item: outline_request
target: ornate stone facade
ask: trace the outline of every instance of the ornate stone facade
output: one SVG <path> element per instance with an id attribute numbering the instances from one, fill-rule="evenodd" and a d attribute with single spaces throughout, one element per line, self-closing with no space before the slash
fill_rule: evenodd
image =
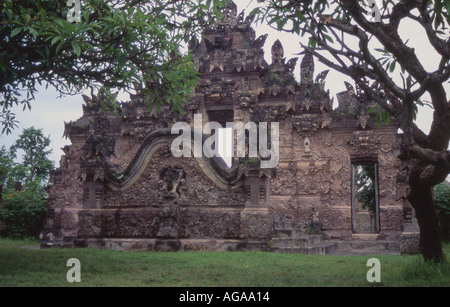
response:
<path id="1" fill-rule="evenodd" d="M 42 246 L 60 245 L 153 250 L 274 250 L 274 242 L 286 221 L 305 233 L 311 231 L 340 246 L 365 236 L 355 232 L 354 206 L 356 201 L 353 195 L 358 188 L 353 178 L 355 165 L 376 165 L 376 207 L 373 212 L 375 226 L 371 232 L 372 241 L 383 241 L 399 246 L 410 241 L 414 218 L 406 199 L 406 185 L 403 166 L 398 159 L 401 137 L 397 133 L 398 125 L 394 118 L 388 126 L 376 126 L 374 115 L 366 112 L 372 103 L 348 84 L 345 92 L 338 94 L 339 107 L 333 110 L 329 93 L 323 89 L 328 70 L 315 75 L 313 57 L 306 52 L 301 63 L 301 81 L 297 82 L 292 74 L 298 59 L 285 60 L 282 44 L 277 40 L 272 48 L 272 63 L 268 64 L 264 59 L 263 45 L 267 36 L 255 37 L 251 17 L 237 16 L 236 6 L 232 4 L 224 8 L 224 18 L 212 26 L 206 27 L 203 40 L 198 44 L 190 43 L 201 79 L 183 115 L 166 109 L 159 113 L 148 110 L 143 97 L 135 96 L 115 111 L 101 112 L 98 104 L 104 97 L 85 97 L 84 114 L 78 121 L 66 123 L 65 134 L 73 144 L 65 147 L 59 168 L 52 173 L 47 227 L 41 236 Z M 250 158 L 235 158 L 231 169 L 219 158 L 172 157 L 170 146 L 175 137 L 170 130 L 174 122 L 183 121 L 193 124 L 193 115 L 201 112 L 205 121 L 230 122 L 278 122 L 280 143 L 279 164 L 275 169 L 262 169 Z M 400 239 L 407 228 L 407 239 Z"/>

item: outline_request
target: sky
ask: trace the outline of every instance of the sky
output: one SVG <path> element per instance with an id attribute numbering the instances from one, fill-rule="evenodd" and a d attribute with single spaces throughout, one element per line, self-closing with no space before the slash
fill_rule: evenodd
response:
<path id="1" fill-rule="evenodd" d="M 50 85 L 47 90 L 44 86 L 39 88 L 35 101 L 31 103 L 32 109 L 24 111 L 20 108 L 15 108 L 16 118 L 19 122 L 18 127 L 9 135 L 0 135 L 0 148 L 3 144 L 8 148 L 17 139 L 23 129 L 31 127 L 42 128 L 45 136 L 50 136 L 53 151 L 49 159 L 54 160 L 56 168 L 63 153 L 61 148 L 70 144 L 70 140 L 63 138 L 64 122 L 74 121 L 81 117 L 83 100 L 80 95 L 58 98 L 59 94 Z M 257 37 L 264 34 L 269 34 L 264 46 L 266 62 L 271 63 L 271 47 L 278 38 L 283 45 L 286 62 L 291 58 L 299 57 L 294 74 L 298 81 L 300 77 L 300 68 L 301 56 L 295 55 L 302 51 L 299 42 L 301 37 L 285 33 L 281 33 L 271 29 L 267 26 L 253 25 Z M 405 40 L 409 38 L 411 46 L 415 48 L 418 56 L 425 68 L 431 71 L 435 70 L 439 61 L 437 54 L 434 50 L 425 47 L 429 45 L 425 32 L 418 26 L 413 23 L 401 23 L 400 28 L 401 37 Z M 344 80 L 354 84 L 351 80 L 337 72 L 330 70 L 324 88 L 330 90 L 330 96 L 333 97 L 338 93 L 346 90 Z M 432 120 L 432 110 L 427 107 L 420 109 L 416 123 L 427 134 Z M 255 4 L 256 0 L 234 0 L 238 7 L 238 14 L 245 9 L 246 16 L 251 11 Z M 315 76 L 324 70 L 329 69 L 315 60 Z M 119 101 L 127 101 L 127 96 L 119 96 Z M 449 92 L 448 82 L 445 89 Z M 400 75 L 396 75 L 397 81 Z"/>

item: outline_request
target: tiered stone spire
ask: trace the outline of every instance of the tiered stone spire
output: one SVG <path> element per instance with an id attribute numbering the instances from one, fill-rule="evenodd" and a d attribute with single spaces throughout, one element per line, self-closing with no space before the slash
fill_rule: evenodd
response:
<path id="1" fill-rule="evenodd" d="M 305 54 L 302 60 L 300 68 L 301 68 L 301 84 L 312 84 L 313 82 L 314 68 L 314 61 L 312 53 L 308 52 L 305 52 Z"/>

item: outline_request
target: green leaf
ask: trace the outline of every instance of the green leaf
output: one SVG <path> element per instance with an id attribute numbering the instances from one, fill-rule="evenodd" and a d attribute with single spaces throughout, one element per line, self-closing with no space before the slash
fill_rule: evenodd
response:
<path id="1" fill-rule="evenodd" d="M 274 23 L 278 23 L 278 22 L 280 18 L 280 16 L 272 15 L 271 15 L 268 24 L 269 22 L 269 25 Z"/>
<path id="2" fill-rule="evenodd" d="M 300 32 L 300 23 L 296 20 L 294 20 L 293 23 L 293 29 L 292 29 L 294 33 L 299 34 Z"/>
<path id="3" fill-rule="evenodd" d="M 316 46 L 316 39 L 315 39 L 311 37 L 309 40 L 308 45 L 313 48 L 317 47 Z"/>
<path id="4" fill-rule="evenodd" d="M 11 32 L 11 37 L 13 37 L 19 34 L 23 29 L 24 28 L 20 27 L 15 29 Z"/>
<path id="5" fill-rule="evenodd" d="M 31 19 L 30 14 L 24 14 L 26 13 L 22 14 L 23 19 L 24 17 L 25 24 L 28 24 Z"/>
<path id="6" fill-rule="evenodd" d="M 29 27 L 28 26 L 28 31 L 32 34 L 34 41 L 39 35 L 39 34 L 37 30 L 33 28 Z"/>
<path id="7" fill-rule="evenodd" d="M 52 46 L 58 41 L 62 39 L 62 37 L 61 36 L 57 36 L 53 38 L 51 42 L 51 46 Z"/>
<path id="8" fill-rule="evenodd" d="M 376 105 L 374 106 L 368 110 L 367 111 L 368 114 L 376 111 L 381 107 L 378 105 Z"/>
<path id="9" fill-rule="evenodd" d="M 81 49 L 79 43 L 76 41 L 72 41 L 71 44 L 74 50 L 76 55 L 78 56 L 76 57 L 80 57 L 81 53 Z"/>
<path id="10" fill-rule="evenodd" d="M 395 70 L 396 62 L 395 60 L 391 62 L 389 69 L 390 72 L 393 72 Z"/>
<path id="11" fill-rule="evenodd" d="M 384 120 L 386 125 L 389 125 L 390 121 L 390 116 L 389 112 L 388 112 L 384 110 Z"/>
<path id="12" fill-rule="evenodd" d="M 288 20 L 289 19 L 285 18 L 283 19 L 282 19 L 277 22 L 277 26 L 278 30 L 282 30 L 286 24 Z"/>
<path id="13" fill-rule="evenodd" d="M 64 46 L 65 42 L 63 41 L 61 41 L 56 48 L 56 53 L 58 54 L 61 48 Z"/>
<path id="14" fill-rule="evenodd" d="M 322 35 L 326 38 L 325 39 L 332 43 L 334 43 L 333 39 L 328 35 L 324 34 Z"/>

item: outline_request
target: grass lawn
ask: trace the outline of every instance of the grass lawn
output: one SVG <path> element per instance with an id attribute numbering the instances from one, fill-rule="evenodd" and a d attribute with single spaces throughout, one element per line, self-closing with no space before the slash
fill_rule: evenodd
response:
<path id="1" fill-rule="evenodd" d="M 38 246 L 37 241 L 25 241 L 0 239 L 0 286 L 134 286 L 221 287 L 265 287 L 334 286 L 450 286 L 450 243 L 444 246 L 448 261 L 445 265 L 440 266 L 424 264 L 420 256 L 390 256 L 386 255 L 370 256 L 318 256 L 295 254 L 280 254 L 260 252 L 182 252 L 176 253 L 119 251 L 98 249 L 29 249 L 22 246 Z M 68 283 L 65 277 L 70 267 L 65 266 L 69 258 L 78 258 L 81 264 L 81 283 Z M 367 272 L 372 268 L 365 265 L 370 258 L 379 258 L 381 266 L 381 283 L 369 283 L 366 278 Z"/>

